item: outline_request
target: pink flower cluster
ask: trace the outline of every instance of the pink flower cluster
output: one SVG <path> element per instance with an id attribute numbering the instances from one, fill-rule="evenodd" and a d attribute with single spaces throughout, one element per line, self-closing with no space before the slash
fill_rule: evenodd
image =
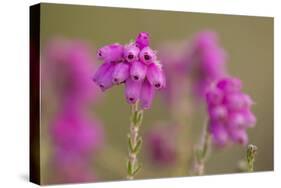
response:
<path id="1" fill-rule="evenodd" d="M 235 143 L 243 144 L 247 144 L 248 140 L 247 131 L 246 133 L 247 128 L 253 127 L 255 125 L 256 121 L 255 115 L 252 113 L 251 108 L 253 102 L 250 96 L 242 92 L 242 84 L 240 80 L 236 78 L 226 77 L 218 81 L 207 91 L 206 96 L 209 118 L 209 130 L 212 136 L 214 143 L 218 146 L 224 146 L 231 141 Z"/>
<path id="2" fill-rule="evenodd" d="M 160 89 L 165 87 L 166 83 L 161 64 L 159 62 L 157 59 L 156 52 L 152 50 L 149 46 L 150 38 L 149 34 L 145 32 L 140 32 L 135 41 L 126 45 L 122 45 L 118 43 L 110 44 L 103 47 L 99 49 L 97 54 L 99 59 L 104 62 L 98 69 L 93 77 L 93 81 L 104 91 L 110 88 L 114 85 L 125 84 L 125 93 L 126 99 L 129 104 L 135 104 L 139 99 L 141 108 L 146 109 L 150 108 L 154 95 L 155 89 Z"/>
<path id="3" fill-rule="evenodd" d="M 44 65 L 42 69 L 44 86 L 43 89 L 54 94 L 48 101 L 52 101 L 57 97 L 57 111 L 49 125 L 50 137 L 53 144 L 53 156 L 52 163 L 54 168 L 56 183 L 67 182 L 82 182 L 95 180 L 96 177 L 93 171 L 89 166 L 92 155 L 102 147 L 104 138 L 104 132 L 100 122 L 96 119 L 88 118 L 86 107 L 88 103 L 97 100 L 98 88 L 92 86 L 91 78 L 92 70 L 94 63 L 90 50 L 87 45 L 79 41 L 71 41 L 60 39 L 49 41 L 44 54 Z"/>
<path id="4" fill-rule="evenodd" d="M 160 123 L 153 126 L 154 127 L 148 131 L 146 138 L 146 146 L 147 152 L 149 157 L 153 163 L 153 164 L 161 166 L 167 166 L 175 164 L 177 157 L 178 153 L 177 152 L 177 146 L 176 139 L 174 138 L 178 137 L 179 131 L 178 126 L 173 124 Z"/>
<path id="5" fill-rule="evenodd" d="M 191 45 L 189 61 L 188 60 L 189 65 L 188 70 L 190 75 L 192 75 L 193 85 L 195 94 L 200 98 L 204 98 L 206 90 L 212 82 L 225 76 L 225 69 L 226 55 L 222 47 L 220 47 L 218 38 L 215 32 L 205 31 L 206 32 L 201 32 L 196 35 Z"/>

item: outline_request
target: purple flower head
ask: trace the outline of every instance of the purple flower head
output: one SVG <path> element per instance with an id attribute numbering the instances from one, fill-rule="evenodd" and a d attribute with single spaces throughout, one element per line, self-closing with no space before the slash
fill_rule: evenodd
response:
<path id="1" fill-rule="evenodd" d="M 98 58 L 104 61 L 105 62 L 119 62 L 121 61 L 123 56 L 123 52 L 124 50 L 122 45 L 117 43 L 112 44 L 108 45 L 107 45 L 99 49 L 97 54 Z"/>
<path id="2" fill-rule="evenodd" d="M 52 124 L 51 131 L 51 135 L 55 146 L 61 150 L 63 149 L 69 153 L 76 153 L 80 155 L 89 154 L 89 153 L 96 150 L 102 146 L 103 140 L 103 131 L 101 126 L 99 122 L 87 119 L 83 113 L 73 107 L 69 106 L 65 106 L 61 113 L 60 112 Z"/>
<path id="3" fill-rule="evenodd" d="M 128 63 L 119 63 L 115 66 L 114 71 L 112 75 L 112 82 L 115 84 L 119 84 L 125 82 L 129 76 L 129 70 L 130 68 Z"/>
<path id="4" fill-rule="evenodd" d="M 152 63 L 155 63 L 156 59 L 156 55 L 155 51 L 153 51 L 150 47 L 147 47 L 143 48 L 140 52 L 139 57 L 142 62 L 148 65 Z"/>
<path id="5" fill-rule="evenodd" d="M 140 51 L 140 49 L 133 43 L 130 44 L 125 46 L 124 49 L 124 58 L 125 58 L 127 62 L 133 62 L 138 60 L 138 56 Z"/>
<path id="6" fill-rule="evenodd" d="M 194 86 L 194 93 L 200 98 L 204 97 L 205 93 L 209 86 L 212 82 L 224 77 L 225 73 L 225 68 L 226 56 L 224 50 L 220 47 L 216 33 L 207 31 L 208 32 L 202 32 L 197 35 L 194 40 L 191 46 L 191 51 L 189 59 L 190 63 L 188 70 L 189 70 L 192 77 L 193 82 Z"/>
<path id="7" fill-rule="evenodd" d="M 143 81 L 146 76 L 147 70 L 147 66 L 141 62 L 137 61 L 136 61 L 132 63 L 130 71 L 131 78 L 136 81 Z"/>
<path id="8" fill-rule="evenodd" d="M 252 113 L 251 108 L 253 102 L 250 96 L 245 94 L 241 91 L 242 87 L 241 81 L 236 78 L 227 77 L 219 80 L 207 91 L 206 96 L 206 100 L 208 108 L 209 120 L 209 130 L 213 138 L 214 143 L 218 146 L 224 146 L 231 141 L 235 143 L 243 144 L 247 144 L 248 139 L 246 129 L 255 126 L 256 120 L 255 115 Z"/>
<path id="9" fill-rule="evenodd" d="M 85 44 L 81 42 L 77 41 L 70 41 L 61 39 L 57 39 L 49 42 L 44 52 L 44 62 L 42 70 L 43 75 L 44 83 L 48 87 L 53 87 L 47 89 L 57 95 L 58 99 L 66 103 L 74 100 L 78 103 L 82 103 L 89 99 L 95 98 L 98 92 L 96 87 L 92 87 L 92 82 L 88 79 L 91 78 L 92 71 L 95 67 L 95 61 L 91 55 L 90 48 Z"/>
<path id="10" fill-rule="evenodd" d="M 94 75 L 93 80 L 100 88 L 104 91 L 110 88 L 114 85 L 122 84 L 125 83 L 125 93 L 126 99 L 129 104 L 133 104 L 139 101 L 143 109 L 147 109 L 150 108 L 154 97 L 154 90 L 157 89 L 164 88 L 166 85 L 166 80 L 162 66 L 156 56 L 156 53 L 149 46 L 149 34 L 142 31 L 138 36 L 135 42 L 128 45 L 123 46 L 119 44 L 113 44 L 105 46 L 98 50 L 99 59 L 103 60 L 103 64 L 99 67 Z"/>
<path id="11" fill-rule="evenodd" d="M 174 125 L 158 124 L 157 124 L 147 133 L 146 140 L 147 142 L 146 147 L 148 155 L 151 160 L 153 164 L 163 167 L 168 166 L 175 164 L 177 157 L 177 148 L 176 139 L 175 139 L 178 135 L 178 127 Z"/>
<path id="12" fill-rule="evenodd" d="M 139 33 L 136 39 L 136 45 L 141 49 L 145 48 L 145 47 L 149 46 L 150 42 L 150 38 L 149 33 L 145 32 L 140 32 L 142 33 Z"/>

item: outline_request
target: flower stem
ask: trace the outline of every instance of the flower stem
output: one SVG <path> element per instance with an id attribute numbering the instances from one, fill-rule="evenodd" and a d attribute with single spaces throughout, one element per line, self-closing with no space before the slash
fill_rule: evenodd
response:
<path id="1" fill-rule="evenodd" d="M 129 153 L 127 164 L 127 179 L 131 179 L 130 180 L 134 179 L 135 176 L 137 172 L 141 169 L 141 165 L 139 164 L 137 156 L 141 148 L 142 144 L 142 139 L 140 135 L 139 137 L 139 129 L 142 123 L 143 115 L 143 111 L 138 109 L 138 102 L 136 102 L 136 103 L 132 105 L 130 124 L 130 131 L 128 135 L 128 155 Z"/>
<path id="2" fill-rule="evenodd" d="M 210 147 L 210 135 L 208 131 L 208 123 L 206 123 L 204 130 L 203 128 L 202 139 L 200 145 L 196 148 L 195 149 L 195 159 L 193 169 L 193 174 L 198 175 L 204 175 L 205 169 L 205 163 L 207 159 L 211 148 Z"/>
<path id="3" fill-rule="evenodd" d="M 249 146 L 248 144 L 247 151 L 247 160 L 248 168 L 248 172 L 253 172 L 254 170 L 254 164 L 255 158 L 257 151 L 258 147 L 257 149 L 257 146 L 250 144 Z"/>

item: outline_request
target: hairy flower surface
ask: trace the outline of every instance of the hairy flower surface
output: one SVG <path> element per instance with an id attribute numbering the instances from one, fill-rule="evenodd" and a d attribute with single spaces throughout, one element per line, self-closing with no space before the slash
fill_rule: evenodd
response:
<path id="1" fill-rule="evenodd" d="M 103 63 L 97 70 L 94 75 L 93 80 L 101 89 L 103 91 L 108 89 L 115 85 L 121 84 L 125 83 L 125 95 L 126 99 L 129 104 L 133 104 L 140 100 L 141 109 L 149 109 L 152 103 L 154 95 L 154 90 L 164 88 L 166 85 L 166 81 L 162 66 L 156 56 L 156 52 L 149 47 L 150 42 L 150 38 L 149 34 L 145 32 L 140 32 L 135 41 L 124 46 L 118 43 L 107 45 L 99 49 L 97 55 L 99 59 L 103 61 Z"/>
<path id="2" fill-rule="evenodd" d="M 254 126 L 256 122 L 256 118 L 251 109 L 253 102 L 250 96 L 242 92 L 242 84 L 240 80 L 236 78 L 227 77 L 219 80 L 207 91 L 206 96 L 207 105 L 209 117 L 209 130 L 213 138 L 214 143 L 218 146 L 224 146 L 230 141 L 244 145 L 248 143 L 248 138 L 246 130 Z"/>

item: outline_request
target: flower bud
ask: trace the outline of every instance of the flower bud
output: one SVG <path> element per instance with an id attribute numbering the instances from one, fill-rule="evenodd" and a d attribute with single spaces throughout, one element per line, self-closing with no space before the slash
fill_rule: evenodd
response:
<path id="1" fill-rule="evenodd" d="M 140 47 L 138 48 L 143 49 L 145 47 L 149 46 L 150 40 L 149 33 L 145 32 L 140 32 L 142 33 L 139 33 L 136 39 L 136 43 L 137 47 Z"/>

